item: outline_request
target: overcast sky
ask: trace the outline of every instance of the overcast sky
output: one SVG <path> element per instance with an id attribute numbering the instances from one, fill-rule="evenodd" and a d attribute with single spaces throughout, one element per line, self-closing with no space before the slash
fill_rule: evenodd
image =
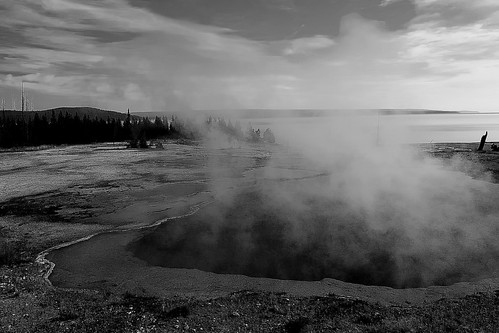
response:
<path id="1" fill-rule="evenodd" d="M 127 0 L 0 0 L 0 99 L 4 99 L 8 109 L 14 101 L 20 107 L 20 87 L 23 80 L 29 98 L 37 109 L 66 105 L 87 105 L 121 111 L 129 108 L 134 111 L 176 111 L 184 109 L 294 108 L 412 108 L 499 111 L 499 0 Z"/>

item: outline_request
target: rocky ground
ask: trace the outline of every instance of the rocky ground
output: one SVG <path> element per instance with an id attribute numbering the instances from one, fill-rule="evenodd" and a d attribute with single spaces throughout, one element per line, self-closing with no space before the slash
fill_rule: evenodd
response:
<path id="1" fill-rule="evenodd" d="M 115 295 L 100 291 L 83 291 L 65 290 L 49 287 L 40 279 L 41 271 L 31 263 L 1 268 L 0 330 L 4 332 L 213 332 L 496 332 L 499 327 L 499 291 L 479 293 L 458 299 L 444 299 L 421 306 L 387 306 L 354 298 L 331 295 L 320 297 L 295 297 L 283 294 L 243 291 L 219 298 L 204 300 L 173 298 L 167 299 L 141 297 L 130 294 Z"/>
<path id="2" fill-rule="evenodd" d="M 325 296 L 301 297 L 287 294 L 243 290 L 220 297 L 207 299 L 176 297 L 161 298 L 140 296 L 129 292 L 117 294 L 104 289 L 96 290 L 69 290 L 51 287 L 43 277 L 49 267 L 36 262 L 37 255 L 48 248 L 106 230 L 135 227 L 141 223 L 150 223 L 166 211 L 176 214 L 181 214 L 185 196 L 190 194 L 194 204 L 206 200 L 202 187 L 175 188 L 181 194 L 153 202 L 153 211 L 159 212 L 139 220 L 134 218 L 132 212 L 150 211 L 150 199 L 143 191 L 162 186 L 170 186 L 169 179 L 201 183 L 207 176 L 203 167 L 206 161 L 201 155 L 189 157 L 181 146 L 175 146 L 172 151 L 185 159 L 175 164 L 156 155 L 133 155 L 117 170 L 112 169 L 115 159 L 86 160 L 86 171 L 75 168 L 68 172 L 68 168 L 82 162 L 79 151 L 50 152 L 64 160 L 59 167 L 44 159 L 44 153 L 30 157 L 16 173 L 17 180 L 9 186 L 8 180 L 12 178 L 7 165 L 0 173 L 5 178 L 0 207 L 0 332 L 216 332 L 474 332 L 499 332 L 499 291 L 492 289 L 459 298 L 445 298 L 416 305 L 408 304 L 396 305 L 331 294 Z M 456 157 L 472 161 L 465 172 L 478 177 L 488 172 L 492 181 L 497 180 L 499 171 L 499 156 L 493 152 L 476 153 L 472 144 L 441 144 L 422 148 L 450 163 Z M 243 171 L 255 167 L 262 159 L 249 159 L 246 164 L 237 166 Z M 98 166 L 99 174 L 103 168 L 110 173 L 97 179 L 89 171 Z M 193 163 L 199 167 L 186 173 L 182 166 Z M 36 189 L 25 189 L 22 183 L 39 185 Z M 71 175 L 54 184 L 60 173 Z M 158 166 L 144 170 L 139 166 L 144 164 Z M 160 170 L 167 167 L 172 171 L 166 176 Z M 108 202 L 118 202 L 114 209 L 109 208 Z M 70 165 L 67 159 L 79 159 Z M 126 213 L 112 214 L 124 209 Z"/>

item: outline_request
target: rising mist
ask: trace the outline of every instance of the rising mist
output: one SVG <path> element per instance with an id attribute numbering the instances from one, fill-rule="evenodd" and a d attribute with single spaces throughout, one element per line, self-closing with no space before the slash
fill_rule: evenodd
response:
<path id="1" fill-rule="evenodd" d="M 416 146 L 398 144 L 405 128 L 383 129 L 391 135 L 378 136 L 373 118 L 342 115 L 311 124 L 286 125 L 275 130 L 278 140 L 286 145 L 261 148 L 218 149 L 213 145 L 209 164 L 212 170 L 211 189 L 216 202 L 186 220 L 178 220 L 164 225 L 130 246 L 139 257 L 153 264 L 171 267 L 195 268 L 218 273 L 242 274 L 250 276 L 300 280 L 318 280 L 329 277 L 355 283 L 393 286 L 399 288 L 452 284 L 461 281 L 475 280 L 493 276 L 499 263 L 499 244 L 496 239 L 499 234 L 499 193 L 497 185 L 490 183 L 488 174 L 480 171 L 470 176 L 470 162 L 455 158 L 448 164 L 420 152 Z"/>

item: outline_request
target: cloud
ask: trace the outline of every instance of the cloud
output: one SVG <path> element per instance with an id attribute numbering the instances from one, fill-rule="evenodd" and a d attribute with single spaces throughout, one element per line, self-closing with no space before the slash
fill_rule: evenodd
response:
<path id="1" fill-rule="evenodd" d="M 499 28 L 493 23 L 499 9 L 499 2 L 485 0 L 479 1 L 444 0 L 415 0 L 419 14 L 400 38 L 404 39 L 407 46 L 407 50 L 402 57 L 405 61 L 414 62 L 422 59 L 426 64 L 426 68 L 433 73 L 440 73 L 442 76 L 423 77 L 418 88 L 420 95 L 431 99 L 435 105 L 447 105 L 447 108 L 462 109 L 497 110 L 498 105 L 493 97 L 493 91 L 492 87 L 498 84 L 499 64 L 497 57 L 499 50 Z"/>
<path id="2" fill-rule="evenodd" d="M 269 0 L 263 2 L 264 5 L 269 7 L 273 9 L 277 9 L 285 11 L 290 11 L 292 12 L 297 10 L 295 5 L 294 0 Z"/>
<path id="3" fill-rule="evenodd" d="M 249 68 L 257 66 L 247 61 L 260 56 L 259 46 L 249 41 L 224 35 L 226 29 L 208 27 L 174 20 L 159 16 L 145 10 L 132 7 L 123 1 L 104 1 L 100 3 L 82 4 L 73 1 L 54 0 L 38 2 L 27 1 L 10 5 L 3 9 L 5 16 L 11 18 L 3 25 L 12 29 L 22 26 L 27 42 L 23 45 L 0 49 L 0 53 L 8 55 L 8 59 L 0 64 L 0 72 L 24 72 L 28 75 L 34 71 L 48 72 L 64 81 L 65 77 L 80 81 L 74 94 L 92 91 L 91 87 L 82 90 L 81 85 L 100 80 L 99 70 L 110 72 L 109 83 L 119 89 L 106 90 L 117 93 L 122 90 L 125 96 L 110 96 L 116 101 L 131 96 L 131 101 L 137 106 L 144 102 L 138 96 L 157 101 L 162 99 L 142 94 L 130 93 L 129 85 L 121 80 L 133 78 L 149 91 L 158 96 L 165 95 L 155 91 L 159 86 L 175 88 L 199 77 L 214 75 L 213 80 L 227 72 L 241 71 L 243 65 Z M 139 35 L 124 41 L 111 43 L 102 43 L 90 32 L 97 31 L 106 32 L 138 33 Z M 1 80 L 5 84 L 16 84 L 27 77 L 19 74 L 15 79 Z M 73 75 L 68 75 L 66 64 L 73 64 Z M 166 107 L 162 101 L 153 106 L 158 109 Z M 67 94 L 69 89 L 62 89 L 59 94 Z M 50 91 L 57 94 L 58 89 L 54 86 Z M 191 89 L 196 87 L 185 87 Z"/>
<path id="4" fill-rule="evenodd" d="M 382 0 L 380 4 L 381 7 L 385 7 L 393 3 L 398 2 L 403 0 Z"/>
<path id="5" fill-rule="evenodd" d="M 461 26 L 476 23 L 488 24 L 490 23 L 497 24 L 498 21 L 491 22 L 490 20 L 499 10 L 499 5 L 498 1 L 488 0 L 466 1 L 462 0 L 412 0 L 420 14 L 416 20 L 424 22 L 431 22 L 438 25 L 445 26 Z"/>
<path id="6" fill-rule="evenodd" d="M 30 75 L 31 88 L 58 98 L 75 96 L 75 100 L 83 96 L 101 107 L 163 110 L 219 108 L 405 108 L 476 109 L 484 110 L 497 108 L 498 104 L 491 96 L 493 86 L 497 86 L 499 74 L 497 59 L 499 33 L 494 24 L 494 3 L 489 1 L 468 2 L 435 0 L 417 1 L 418 15 L 402 30 L 388 31 L 383 22 L 368 20 L 355 14 L 342 17 L 339 35 L 334 37 L 323 35 L 277 41 L 254 41 L 239 36 L 230 30 L 171 19 L 141 8 L 133 7 L 125 0 L 111 0 L 83 3 L 70 0 L 25 0 L 8 3 L 0 7 L 7 40 L 0 49 L 3 59 L 0 63 L 0 85 L 14 87 Z M 454 24 L 457 13 L 466 18 L 462 24 Z M 140 92 L 129 88 L 140 87 Z"/>
<path id="7" fill-rule="evenodd" d="M 327 49 L 335 44 L 334 40 L 326 36 L 319 35 L 314 37 L 300 38 L 294 39 L 289 43 L 289 47 L 284 50 L 284 54 L 289 55 L 298 54 L 302 54 L 312 52 L 323 49 Z"/>
<path id="8" fill-rule="evenodd" d="M 468 8 L 491 8 L 489 7 L 495 8 L 499 7 L 499 5 L 496 1 L 492 0 L 477 0 L 473 1 L 459 0 L 413 0 L 416 5 L 420 8 L 429 7 L 450 6 Z"/>

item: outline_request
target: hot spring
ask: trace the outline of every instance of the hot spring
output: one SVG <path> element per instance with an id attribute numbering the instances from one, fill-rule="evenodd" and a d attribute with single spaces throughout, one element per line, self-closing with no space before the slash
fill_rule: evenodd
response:
<path id="1" fill-rule="evenodd" d="M 462 281 L 471 281 L 494 276 L 499 266 L 499 232 L 497 194 L 493 196 L 488 183 L 472 179 L 461 172 L 441 171 L 425 171 L 426 178 L 410 179 L 406 181 L 391 179 L 394 183 L 387 187 L 380 186 L 387 180 L 374 179 L 371 185 L 368 180 L 376 176 L 376 170 L 355 182 L 356 188 L 351 188 L 353 180 L 345 176 L 352 170 L 339 168 L 335 172 L 302 179 L 268 179 L 237 187 L 218 198 L 216 202 L 188 218 L 170 221 L 152 230 L 128 246 L 134 255 L 152 265 L 174 268 L 187 268 L 223 274 L 240 274 L 253 277 L 311 281 L 332 278 L 353 283 L 401 288 L 447 285 Z M 408 177 L 419 173 L 407 170 Z"/>
<path id="2" fill-rule="evenodd" d="M 104 234 L 73 246 L 54 251 L 48 256 L 56 265 L 51 281 L 67 287 L 73 279 L 83 286 L 114 280 L 114 274 L 125 275 L 137 268 L 136 282 L 171 287 L 158 276 L 172 277 L 172 291 L 197 289 L 200 275 L 212 278 L 212 274 L 173 269 L 160 270 L 157 266 L 192 269 L 208 272 L 290 280 L 315 281 L 330 278 L 352 283 L 405 288 L 452 284 L 463 281 L 475 281 L 499 276 L 499 187 L 479 163 L 472 144 L 467 144 L 468 153 L 443 160 L 422 152 L 421 147 L 398 144 L 405 130 L 401 126 L 388 129 L 386 122 L 380 121 L 381 135 L 377 141 L 376 118 L 338 117 L 327 122 L 321 117 L 318 122 L 284 127 L 274 131 L 281 145 L 235 145 L 216 133 L 201 147 L 184 146 L 174 155 L 171 150 L 146 152 L 154 155 L 152 161 L 140 165 L 141 170 L 154 170 L 162 181 L 202 184 L 203 194 L 175 195 L 173 188 L 164 184 L 142 189 L 128 200 L 139 200 L 144 212 L 151 210 L 160 218 L 181 215 L 192 210 L 193 204 L 203 203 L 203 208 L 189 216 L 169 220 L 153 228 Z M 137 210 L 134 222 L 143 226 L 146 221 Z M 179 198 L 175 202 L 179 215 L 172 211 L 172 195 Z M 229 284 L 232 278 L 224 276 L 221 280 Z M 490 158 L 497 157 L 493 153 L 479 156 Z M 142 271 L 148 263 L 152 269 Z M 147 282 L 151 274 L 157 277 Z M 119 208 L 114 214 L 123 214 Z"/>
<path id="3" fill-rule="evenodd" d="M 193 268 L 210 272 L 295 280 L 317 280 L 332 278 L 353 283 L 401 288 L 447 285 L 462 281 L 471 281 L 496 276 L 499 266 L 499 190 L 497 185 L 490 182 L 490 176 L 476 163 L 457 157 L 444 161 L 423 153 L 417 147 L 400 144 L 407 127 L 399 124 L 389 127 L 387 122 L 382 122 L 383 135 L 378 138 L 374 118 L 339 116 L 321 122 L 276 128 L 276 135 L 285 145 L 275 149 L 269 158 L 258 166 L 258 173 L 244 174 L 243 181 L 229 179 L 217 171 L 228 163 L 214 161 L 209 165 L 213 172 L 211 190 L 216 198 L 215 202 L 189 218 L 169 222 L 152 231 L 129 246 L 136 256 L 153 265 L 181 268 Z M 307 170 L 314 170 L 314 176 L 300 177 Z"/>

